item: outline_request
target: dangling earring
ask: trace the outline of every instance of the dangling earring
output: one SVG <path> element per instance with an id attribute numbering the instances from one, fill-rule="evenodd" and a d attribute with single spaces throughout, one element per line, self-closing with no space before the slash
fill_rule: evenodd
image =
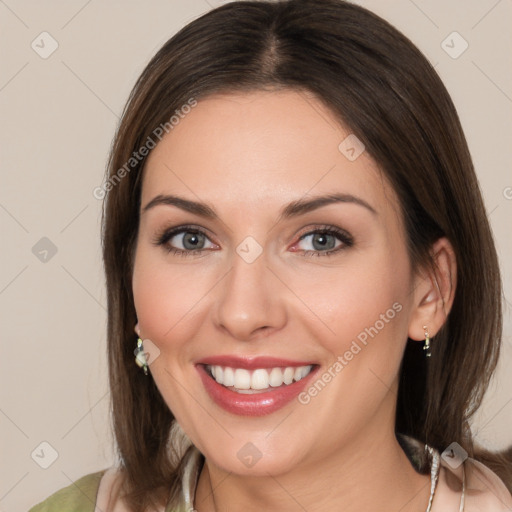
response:
<path id="1" fill-rule="evenodd" d="M 143 368 L 145 375 L 148 375 L 148 367 L 146 358 L 143 347 L 143 343 L 140 337 L 137 340 L 137 347 L 134 351 L 136 364 L 140 367 Z"/>
<path id="2" fill-rule="evenodd" d="M 424 350 L 426 351 L 426 357 L 431 357 L 430 346 L 430 339 L 427 326 L 423 326 L 425 337 L 425 339 L 423 349 Z"/>

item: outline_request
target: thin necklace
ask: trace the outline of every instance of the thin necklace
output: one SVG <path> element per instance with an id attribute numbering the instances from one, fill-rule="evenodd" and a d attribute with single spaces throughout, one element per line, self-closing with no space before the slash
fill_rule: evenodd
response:
<path id="1" fill-rule="evenodd" d="M 431 490 L 428 504 L 426 512 L 431 512 L 432 504 L 439 474 L 439 470 L 440 456 L 438 452 L 427 446 L 425 446 L 427 450 L 431 454 L 432 458 L 431 471 Z"/>

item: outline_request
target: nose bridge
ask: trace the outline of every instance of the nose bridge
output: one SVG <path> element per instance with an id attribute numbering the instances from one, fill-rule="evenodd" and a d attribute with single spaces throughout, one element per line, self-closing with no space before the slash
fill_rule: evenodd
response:
<path id="1" fill-rule="evenodd" d="M 285 312 L 276 289 L 276 283 L 272 282 L 275 278 L 268 266 L 269 262 L 262 248 L 256 246 L 255 241 L 245 239 L 237 248 L 232 257 L 232 265 L 230 271 L 223 282 L 217 304 L 216 320 L 219 326 L 229 331 L 232 336 L 241 340 L 249 340 L 254 332 L 263 328 L 267 329 L 281 327 L 285 319 Z"/>

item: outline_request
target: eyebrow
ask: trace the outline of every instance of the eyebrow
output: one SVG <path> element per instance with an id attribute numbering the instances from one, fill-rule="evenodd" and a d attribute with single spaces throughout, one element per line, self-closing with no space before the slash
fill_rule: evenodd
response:
<path id="1" fill-rule="evenodd" d="M 308 199 L 300 199 L 292 202 L 285 206 L 281 211 L 278 218 L 278 222 L 290 218 L 299 216 L 328 205 L 336 203 L 349 203 L 361 206 L 368 210 L 374 215 L 378 215 L 377 211 L 368 203 L 359 197 L 349 194 L 341 194 L 337 193 L 313 197 Z M 219 218 L 213 207 L 209 206 L 208 204 L 194 201 L 173 195 L 160 195 L 156 196 L 143 207 L 142 214 L 159 205 L 170 205 L 205 218 L 214 220 Z"/>

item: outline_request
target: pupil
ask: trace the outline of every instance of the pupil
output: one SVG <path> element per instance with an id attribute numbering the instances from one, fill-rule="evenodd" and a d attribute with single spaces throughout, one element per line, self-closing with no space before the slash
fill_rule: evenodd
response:
<path id="1" fill-rule="evenodd" d="M 198 243 L 199 245 L 201 235 L 196 233 L 186 233 L 183 238 L 183 244 L 186 250 L 193 250 L 198 248 Z"/>
<path id="2" fill-rule="evenodd" d="M 317 249 L 330 249 L 334 248 L 335 242 L 334 238 L 332 235 L 324 234 L 315 234 L 313 240 L 313 246 Z M 317 243 L 318 247 L 315 245 Z"/>

